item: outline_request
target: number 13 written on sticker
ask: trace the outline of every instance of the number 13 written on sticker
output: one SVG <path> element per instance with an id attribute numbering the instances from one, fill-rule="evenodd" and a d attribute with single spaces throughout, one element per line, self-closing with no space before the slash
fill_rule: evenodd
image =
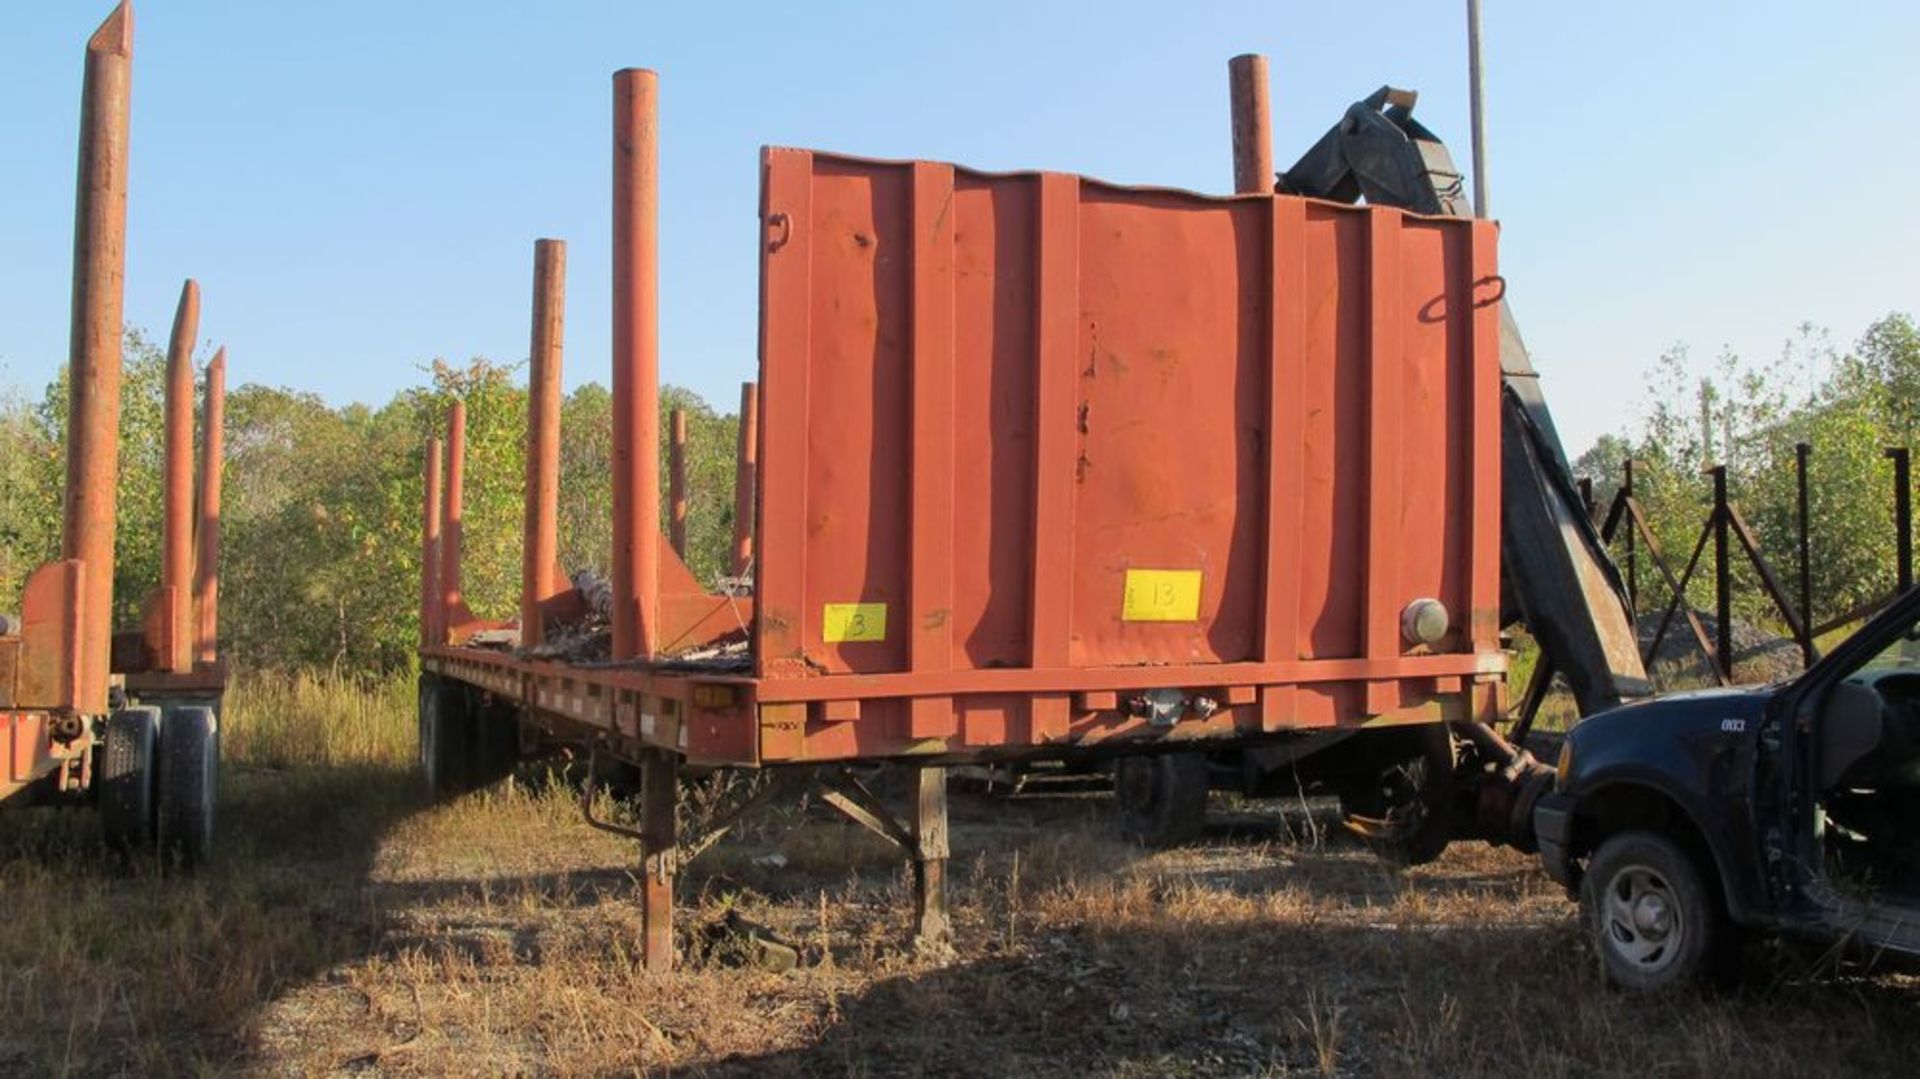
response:
<path id="1" fill-rule="evenodd" d="M 1131 622 L 1190 622 L 1198 620 L 1201 592 L 1202 576 L 1199 570 L 1128 569 L 1126 573 L 1121 620 Z"/>
<path id="2" fill-rule="evenodd" d="M 822 639 L 828 643 L 871 641 L 883 641 L 886 637 L 887 605 L 883 603 L 838 603 L 825 605 L 824 610 Z"/>

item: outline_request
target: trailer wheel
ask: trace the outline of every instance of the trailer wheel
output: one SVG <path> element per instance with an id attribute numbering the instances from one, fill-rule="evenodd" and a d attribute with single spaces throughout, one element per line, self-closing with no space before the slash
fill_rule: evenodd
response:
<path id="1" fill-rule="evenodd" d="M 515 707 L 503 701 L 493 700 L 474 709 L 469 748 L 469 784 L 472 789 L 484 789 L 504 780 L 512 774 L 519 761 L 519 713 Z"/>
<path id="2" fill-rule="evenodd" d="M 429 795 L 437 801 L 456 797 L 466 789 L 469 758 L 468 702 L 464 686 L 430 675 L 422 675 L 420 682 L 419 727 L 419 749 L 421 766 Z"/>
<path id="3" fill-rule="evenodd" d="M 1203 830 L 1209 785 L 1207 759 L 1203 753 L 1187 752 L 1121 757 L 1114 764 L 1114 788 L 1119 809 L 1121 830 L 1128 838 L 1154 849 L 1181 845 L 1197 839 Z"/>
<path id="4" fill-rule="evenodd" d="M 158 708 L 138 707 L 118 710 L 108 720 L 100 766 L 98 802 L 105 839 L 110 848 L 126 853 L 150 850 L 156 838 L 156 807 L 155 802 L 156 752 L 161 722 Z"/>
<path id="5" fill-rule="evenodd" d="M 1606 839 L 1595 851 L 1582 881 L 1583 912 L 1607 982 L 1628 989 L 1656 992 L 1701 982 L 1714 973 L 1727 930 L 1720 904 L 1701 873 L 1698 861 L 1671 840 L 1654 832 L 1630 831 Z"/>
<path id="6" fill-rule="evenodd" d="M 1432 724 L 1416 730 L 1379 732 L 1373 736 L 1403 743 L 1406 752 L 1376 773 L 1334 783 L 1347 829 L 1359 835 L 1378 858 L 1399 868 L 1427 864 L 1442 855 L 1452 838 L 1455 754 L 1451 735 L 1443 724 Z"/>
<path id="7" fill-rule="evenodd" d="M 162 854 L 178 858 L 188 869 L 205 864 L 213 854 L 215 815 L 218 791 L 219 727 L 212 709 L 202 706 L 181 706 L 170 709 L 161 725 L 158 795 L 158 839 Z"/>

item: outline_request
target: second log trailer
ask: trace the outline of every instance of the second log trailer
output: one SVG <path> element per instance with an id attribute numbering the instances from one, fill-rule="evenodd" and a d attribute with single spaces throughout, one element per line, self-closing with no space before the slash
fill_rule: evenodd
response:
<path id="1" fill-rule="evenodd" d="M 195 483 L 192 352 L 198 335 L 199 290 L 192 280 L 183 289 L 169 343 L 165 392 L 164 507 L 160 582 L 144 599 L 138 628 L 116 634 L 114 615 L 129 115 L 133 35 L 131 8 L 122 3 L 88 40 L 82 100 L 61 556 L 28 576 L 18 615 L 0 615 L 0 806 L 95 804 L 110 846 L 131 852 L 158 849 L 191 865 L 212 853 L 219 757 L 219 723 L 228 670 L 217 639 L 225 358 L 223 348 L 207 367 L 197 497 Z"/>

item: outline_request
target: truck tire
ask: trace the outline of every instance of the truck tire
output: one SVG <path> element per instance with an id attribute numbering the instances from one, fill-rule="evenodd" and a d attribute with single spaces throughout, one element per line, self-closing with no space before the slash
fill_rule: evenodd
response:
<path id="1" fill-rule="evenodd" d="M 1380 732 L 1375 736 L 1389 743 L 1387 762 L 1379 771 L 1334 782 L 1347 828 L 1360 836 L 1377 858 L 1394 866 L 1404 868 L 1426 864 L 1438 858 L 1451 842 L 1453 827 L 1455 753 L 1452 738 L 1444 724 L 1431 724 L 1419 729 Z"/>
<path id="2" fill-rule="evenodd" d="M 437 801 L 455 797 L 467 790 L 470 759 L 470 710 L 467 691 L 461 684 L 431 675 L 421 675 L 419 700 L 419 752 L 422 771 L 429 796 Z"/>
<path id="3" fill-rule="evenodd" d="M 1203 830 L 1209 785 L 1207 758 L 1203 753 L 1187 752 L 1121 757 L 1114 764 L 1114 785 L 1122 833 L 1130 839 L 1155 849 L 1181 845 L 1197 839 Z"/>
<path id="4" fill-rule="evenodd" d="M 162 855 L 190 869 L 204 865 L 213 855 L 219 764 L 219 728 L 212 709 L 202 706 L 182 706 L 169 709 L 161 725 L 158 786 L 158 843 Z"/>
<path id="5" fill-rule="evenodd" d="M 161 720 L 158 708 L 139 707 L 117 710 L 108 720 L 99 768 L 98 803 L 105 840 L 109 847 L 124 854 L 152 850 L 157 833 L 156 810 L 156 758 Z"/>
<path id="6" fill-rule="evenodd" d="M 1694 857 L 1667 837 L 1649 831 L 1627 831 L 1602 841 L 1590 860 L 1582 884 L 1582 912 L 1608 983 L 1637 991 L 1663 991 L 1702 982 L 1715 973 L 1717 960 L 1725 952 L 1719 945 L 1727 933 L 1725 914 Z"/>

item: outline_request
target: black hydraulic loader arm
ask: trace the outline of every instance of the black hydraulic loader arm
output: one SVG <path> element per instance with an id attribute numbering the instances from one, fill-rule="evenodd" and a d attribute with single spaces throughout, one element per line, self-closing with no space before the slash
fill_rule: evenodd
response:
<path id="1" fill-rule="evenodd" d="M 1639 653 L 1630 604 L 1620 576 L 1585 510 L 1534 370 L 1508 305 L 1501 300 L 1502 427 L 1502 500 L 1503 622 L 1524 621 L 1539 642 L 1545 663 L 1566 678 L 1582 716 L 1653 693 Z M 1460 174 L 1444 144 L 1412 116 L 1416 93 L 1384 87 L 1354 105 L 1294 166 L 1279 174 L 1276 191 L 1330 200 L 1391 206 L 1427 215 L 1473 216 Z"/>

